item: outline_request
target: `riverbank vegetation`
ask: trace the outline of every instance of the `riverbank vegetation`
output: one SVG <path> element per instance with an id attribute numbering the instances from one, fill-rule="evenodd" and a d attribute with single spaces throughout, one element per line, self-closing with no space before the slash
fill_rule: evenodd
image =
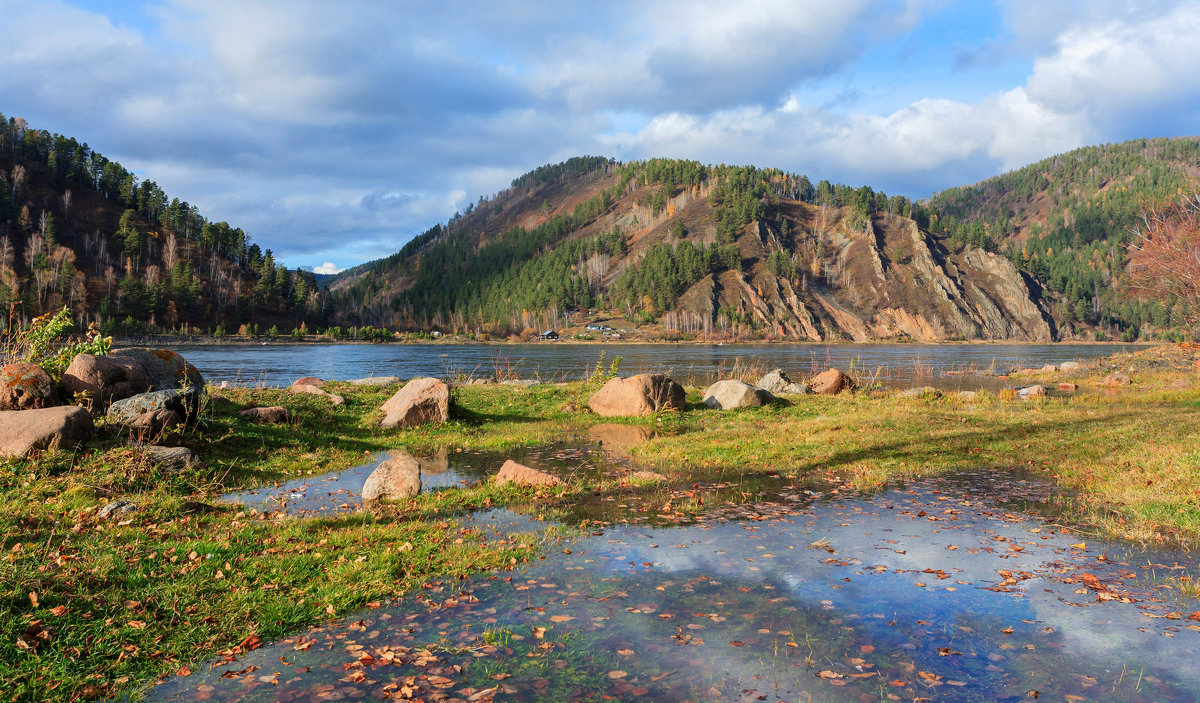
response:
<path id="1" fill-rule="evenodd" d="M 84 450 L 0 463 L 0 662 L 0 685 L 5 700 L 68 700 L 137 693 L 161 676 L 187 673 L 216 656 L 229 658 L 313 623 L 395 596 L 410 597 L 429 581 L 512 567 L 569 535 L 576 522 L 498 538 L 459 521 L 472 511 L 503 505 L 532 517 L 559 515 L 602 496 L 666 495 L 671 489 L 634 486 L 622 472 L 634 466 L 657 470 L 689 496 L 670 511 L 708 511 L 756 496 L 716 492 L 715 486 L 767 477 L 866 492 L 913 477 L 967 471 L 1023 471 L 1056 483 L 1062 490 L 1047 508 L 1080 534 L 1195 545 L 1200 539 L 1200 454 L 1194 442 L 1200 411 L 1197 348 L 1180 345 L 1114 357 L 1068 372 L 1042 372 L 1031 381 L 1079 383 L 1076 393 L 1023 401 L 1008 393 L 911 397 L 868 391 L 834 396 L 790 396 L 766 407 L 720 412 L 703 407 L 700 388 L 689 388 L 687 409 L 647 418 L 602 419 L 587 411 L 587 400 L 603 380 L 534 386 L 468 385 L 454 388 L 455 413 L 449 423 L 401 431 L 378 429 L 379 406 L 395 390 L 334 383 L 326 387 L 347 399 L 336 408 L 323 397 L 276 390 L 212 389 L 199 423 L 165 438 L 199 452 L 205 466 L 169 475 L 107 427 Z M 347 468 L 370 461 L 382 451 L 486 453 L 500 463 L 511 453 L 533 445 L 590 446 L 590 430 L 599 423 L 629 427 L 647 440 L 620 448 L 634 463 L 616 465 L 611 475 L 567 471 L 565 487 L 532 490 L 486 483 L 421 494 L 411 501 L 349 513 L 304 518 L 224 504 L 219 494 Z M 250 405 L 285 405 L 293 419 L 286 425 L 256 425 L 237 413 Z M 103 520 L 96 512 L 116 499 L 136 503 L 138 510 Z M 1131 383 L 1111 391 L 1103 384 L 1115 370 Z"/>

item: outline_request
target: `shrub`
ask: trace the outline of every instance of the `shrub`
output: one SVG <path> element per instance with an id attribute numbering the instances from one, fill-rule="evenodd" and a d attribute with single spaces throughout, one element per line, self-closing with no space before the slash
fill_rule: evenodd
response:
<path id="1" fill-rule="evenodd" d="M 7 335 L 3 342 L 3 355 L 6 364 L 18 360 L 37 364 L 43 367 L 56 382 L 75 356 L 81 353 L 105 355 L 111 351 L 112 338 L 101 335 L 96 322 L 91 323 L 84 338 L 70 338 L 65 335 L 74 326 L 69 309 L 65 307 L 56 313 L 47 313 L 34 319 L 29 327 Z"/>

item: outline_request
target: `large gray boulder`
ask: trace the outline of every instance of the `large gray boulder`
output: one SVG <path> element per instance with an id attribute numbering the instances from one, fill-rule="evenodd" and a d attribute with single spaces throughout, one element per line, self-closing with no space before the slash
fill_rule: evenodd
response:
<path id="1" fill-rule="evenodd" d="M 419 462 L 412 455 L 397 453 L 384 461 L 368 476 L 361 491 L 363 502 L 371 502 L 379 500 L 398 500 L 407 499 L 417 495 L 421 489 L 421 471 Z"/>
<path id="2" fill-rule="evenodd" d="M 0 411 L 0 458 L 23 457 L 36 450 L 50 450 L 71 448 L 85 441 L 93 430 L 92 417 L 88 411 L 78 406 L 60 406 L 51 408 L 11 411 Z"/>
<path id="3" fill-rule="evenodd" d="M 662 374 L 641 374 L 626 378 L 614 378 L 609 381 L 589 399 L 588 405 L 596 414 L 607 417 L 649 415 L 665 409 L 683 409 L 685 405 L 685 393 L 682 386 Z"/>
<path id="4" fill-rule="evenodd" d="M 7 365 L 0 369 L 0 410 L 22 410 L 46 408 L 58 405 L 58 395 L 56 387 L 48 373 L 37 364 L 20 362 Z"/>
<path id="5" fill-rule="evenodd" d="M 448 421 L 451 400 L 449 385 L 437 379 L 425 377 L 412 379 L 380 407 L 385 416 L 381 423 L 382 428 L 407 428 L 433 423 L 442 423 Z"/>
<path id="6" fill-rule="evenodd" d="M 782 369 L 773 369 L 757 381 L 756 386 L 774 395 L 787 395 L 812 393 L 810 387 L 806 384 L 793 382 Z"/>
<path id="7" fill-rule="evenodd" d="M 128 348 L 114 351 L 109 354 L 109 358 L 117 360 L 129 360 L 142 370 L 149 380 L 151 390 L 163 390 L 187 387 L 202 388 L 204 384 L 204 378 L 197 369 L 186 361 L 183 356 L 171 350 L 140 348 Z"/>
<path id="8" fill-rule="evenodd" d="M 739 380 L 731 379 L 718 381 L 710 386 L 705 393 L 704 402 L 709 408 L 722 410 L 746 407 L 755 407 L 768 404 L 775 399 L 770 392 Z"/>
<path id="9" fill-rule="evenodd" d="M 163 390 L 140 394 L 114 402 L 110 407 L 105 418 L 108 422 L 115 425 L 151 433 L 157 433 L 168 427 L 181 424 L 195 417 L 201 390 L 197 388 L 192 388 L 186 391 L 178 389 Z"/>

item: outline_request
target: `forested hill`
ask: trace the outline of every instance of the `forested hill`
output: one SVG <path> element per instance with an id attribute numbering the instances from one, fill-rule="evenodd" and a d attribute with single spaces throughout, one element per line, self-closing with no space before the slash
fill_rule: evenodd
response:
<path id="1" fill-rule="evenodd" d="M 270 250 L 264 251 L 243 231 L 224 222 L 209 222 L 193 205 L 168 196 L 153 180 L 144 180 L 75 139 L 30 127 L 23 119 L 0 116 L 0 305 L 5 319 L 12 304 L 22 320 L 68 305 L 80 323 L 98 321 L 106 332 L 129 334 L 159 331 L 236 332 L 241 325 L 289 329 L 303 324 L 323 324 L 321 296 L 310 272 L 290 271 L 276 263 Z"/>
<path id="2" fill-rule="evenodd" d="M 1050 310 L 1062 327 L 1101 327 L 1101 331 L 1133 338 L 1139 331 L 1146 335 L 1184 326 L 1171 303 L 1143 302 L 1125 292 L 1123 281 L 1128 244 L 1145 208 L 1176 201 L 1181 194 L 1194 192 L 1200 171 L 1200 137 L 1147 139 L 1081 148 L 975 184 L 941 191 L 931 199 L 930 206 L 941 214 L 940 224 L 965 233 L 972 241 L 1000 252 L 1045 285 L 1055 300 Z"/>
<path id="3" fill-rule="evenodd" d="M 622 164 L 598 157 L 585 157 L 539 168 L 514 180 L 512 186 L 410 241 L 397 254 L 342 274 L 331 284 L 333 305 L 342 322 L 409 330 L 439 330 L 480 335 L 527 337 L 536 331 L 581 326 L 584 321 L 620 317 L 622 330 L 633 326 L 658 335 L 824 340 L 889 338 L 1050 340 L 1056 333 L 1035 281 L 1026 278 L 1007 260 L 970 243 L 971 227 L 931 227 L 933 214 L 922 204 L 862 187 L 854 188 L 777 170 L 660 159 Z"/>

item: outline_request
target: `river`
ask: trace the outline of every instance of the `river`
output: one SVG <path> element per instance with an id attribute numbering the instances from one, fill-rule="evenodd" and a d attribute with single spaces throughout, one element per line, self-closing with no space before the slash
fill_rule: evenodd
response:
<path id="1" fill-rule="evenodd" d="M 995 390 L 1004 384 L 994 377 L 1010 369 L 1093 359 L 1144 348 L 1148 345 L 1048 344 L 578 344 L 563 342 L 510 345 L 451 345 L 339 344 L 317 345 L 269 344 L 260 346 L 188 345 L 175 347 L 212 382 L 226 381 L 243 385 L 286 386 L 297 378 L 311 374 L 331 381 L 371 376 L 434 376 L 454 379 L 514 377 L 547 381 L 578 380 L 588 375 L 599 361 L 606 369 L 618 356 L 620 373 L 665 372 L 682 382 L 699 385 L 727 375 L 739 362 L 763 369 L 782 368 L 800 380 L 824 368 L 837 367 L 860 378 L 875 379 L 885 387 L 934 386 L 949 390 Z"/>

